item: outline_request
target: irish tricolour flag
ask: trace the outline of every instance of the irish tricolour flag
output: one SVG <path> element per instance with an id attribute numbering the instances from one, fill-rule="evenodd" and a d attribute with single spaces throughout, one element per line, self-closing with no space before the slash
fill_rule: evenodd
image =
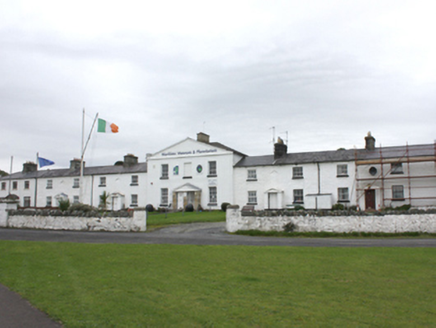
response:
<path id="1" fill-rule="evenodd" d="M 106 133 L 118 133 L 118 126 L 113 123 L 111 123 L 99 118 L 98 121 L 98 125 L 97 132 Z"/>

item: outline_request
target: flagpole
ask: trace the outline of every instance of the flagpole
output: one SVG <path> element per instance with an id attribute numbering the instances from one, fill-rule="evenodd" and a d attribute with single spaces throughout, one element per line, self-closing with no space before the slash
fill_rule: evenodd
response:
<path id="1" fill-rule="evenodd" d="M 84 172 L 84 166 L 83 164 L 85 152 L 91 137 L 94 128 L 98 118 L 98 112 L 96 115 L 93 123 L 87 140 L 85 144 L 85 134 L 84 130 L 85 122 L 85 109 L 83 109 L 82 128 L 82 146 L 81 153 L 80 174 L 80 178 L 79 182 L 80 192 L 79 198 L 81 203 L 82 201 L 82 183 Z"/>
<path id="2" fill-rule="evenodd" d="M 35 185 L 34 202 L 34 206 L 36 209 L 37 205 L 37 179 L 39 164 L 39 152 L 37 152 L 36 157 L 36 161 L 37 169 L 35 173 L 36 174 L 35 177 Z"/>
<path id="3" fill-rule="evenodd" d="M 11 193 L 11 180 L 13 165 L 13 156 L 11 156 L 10 170 L 9 181 L 9 186 L 8 195 L 12 194 Z"/>

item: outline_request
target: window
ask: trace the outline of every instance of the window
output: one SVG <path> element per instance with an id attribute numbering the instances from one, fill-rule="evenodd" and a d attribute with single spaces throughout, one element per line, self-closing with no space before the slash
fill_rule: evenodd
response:
<path id="1" fill-rule="evenodd" d="M 52 189 L 53 187 L 53 180 L 47 180 L 46 190 L 47 189 Z"/>
<path id="2" fill-rule="evenodd" d="M 402 163 L 391 163 L 391 174 L 403 174 L 403 170 Z"/>
<path id="3" fill-rule="evenodd" d="M 30 207 L 31 199 L 29 196 L 27 196 L 23 198 L 23 207 Z"/>
<path id="4" fill-rule="evenodd" d="M 73 203 L 75 204 L 79 203 L 79 196 L 73 196 Z"/>
<path id="5" fill-rule="evenodd" d="M 303 177 L 303 167 L 293 167 L 293 179 L 302 179 Z"/>
<path id="6" fill-rule="evenodd" d="M 106 177 L 100 177 L 100 182 L 99 187 L 105 187 L 106 185 Z"/>
<path id="7" fill-rule="evenodd" d="M 161 191 L 161 206 L 168 206 L 168 189 L 166 188 L 162 188 Z"/>
<path id="8" fill-rule="evenodd" d="M 168 179 L 168 164 L 162 164 L 161 169 L 161 179 Z"/>
<path id="9" fill-rule="evenodd" d="M 247 172 L 247 180 L 252 180 L 250 181 L 257 180 L 257 173 L 255 169 L 249 169 Z"/>
<path id="10" fill-rule="evenodd" d="M 2 182 L 1 185 L 1 190 L 6 190 L 6 182 Z"/>
<path id="11" fill-rule="evenodd" d="M 248 204 L 257 204 L 257 192 L 255 191 L 248 191 Z"/>
<path id="12" fill-rule="evenodd" d="M 51 196 L 47 196 L 46 199 L 46 207 L 52 207 L 52 198 Z"/>
<path id="13" fill-rule="evenodd" d="M 80 180 L 79 178 L 74 178 L 73 184 L 73 188 L 79 188 Z"/>
<path id="14" fill-rule="evenodd" d="M 217 166 L 216 161 L 210 161 L 209 164 L 209 174 L 208 176 L 212 177 L 216 177 L 217 175 Z"/>
<path id="15" fill-rule="evenodd" d="M 139 178 L 138 180 L 138 175 L 132 175 L 131 178 L 131 186 L 137 186 L 138 184 Z"/>
<path id="16" fill-rule="evenodd" d="M 131 197 L 131 205 L 129 206 L 133 207 L 137 207 L 138 205 L 138 195 L 136 194 L 132 194 Z"/>
<path id="17" fill-rule="evenodd" d="M 348 188 L 338 188 L 338 202 L 349 202 L 349 192 Z"/>
<path id="18" fill-rule="evenodd" d="M 395 200 L 404 200 L 404 189 L 403 185 L 393 185 L 392 188 L 392 198 Z"/>
<path id="19" fill-rule="evenodd" d="M 348 165 L 346 164 L 339 164 L 341 165 L 337 165 L 337 176 L 340 177 L 348 177 Z"/>
<path id="20" fill-rule="evenodd" d="M 13 181 L 12 185 L 12 189 L 15 190 L 18 188 L 18 182 L 17 181 Z"/>
<path id="21" fill-rule="evenodd" d="M 184 170 L 183 175 L 184 173 L 183 179 L 191 179 L 192 177 L 192 163 L 188 162 L 190 163 L 184 163 Z"/>
<path id="22" fill-rule="evenodd" d="M 217 187 L 209 187 L 209 205 L 216 205 L 217 203 Z"/>
<path id="23" fill-rule="evenodd" d="M 303 193 L 303 189 L 294 189 L 293 191 L 293 195 L 294 199 L 293 203 L 302 204 L 304 201 Z"/>
<path id="24" fill-rule="evenodd" d="M 30 187 L 30 182 L 28 181 L 24 181 L 24 189 L 29 189 Z"/>

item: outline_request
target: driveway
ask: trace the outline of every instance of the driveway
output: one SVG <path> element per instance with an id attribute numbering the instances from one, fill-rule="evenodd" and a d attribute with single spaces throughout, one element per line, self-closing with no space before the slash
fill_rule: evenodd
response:
<path id="1" fill-rule="evenodd" d="M 436 238 L 423 239 L 419 238 L 325 238 L 289 238 L 267 237 L 257 237 L 234 235 L 225 232 L 225 221 L 217 223 L 196 223 L 176 225 L 167 227 L 144 233 L 132 232 L 93 232 L 71 231 L 34 230 L 0 228 L 0 240 L 17 240 L 59 242 L 92 243 L 146 244 L 207 245 L 236 245 L 259 246 L 334 247 L 436 247 Z"/>

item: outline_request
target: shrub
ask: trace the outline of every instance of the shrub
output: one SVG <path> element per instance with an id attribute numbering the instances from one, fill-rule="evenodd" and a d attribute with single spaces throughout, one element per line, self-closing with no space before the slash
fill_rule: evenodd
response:
<path id="1" fill-rule="evenodd" d="M 227 202 L 223 202 L 221 205 L 221 210 L 225 212 L 227 208 L 227 207 L 231 204 Z"/>
<path id="2" fill-rule="evenodd" d="M 61 199 L 57 202 L 59 202 L 59 208 L 61 211 L 65 211 L 69 209 L 70 205 L 70 203 L 69 199 Z"/>
<path id="3" fill-rule="evenodd" d="M 298 211 L 302 210 L 306 210 L 305 209 L 304 207 L 300 205 L 296 205 L 294 208 L 294 210 Z"/>
<path id="4" fill-rule="evenodd" d="M 297 226 L 292 221 L 288 223 L 283 226 L 283 230 L 286 232 L 294 232 L 296 230 Z"/>
<path id="5" fill-rule="evenodd" d="M 154 212 L 154 208 L 152 204 L 147 204 L 146 207 L 146 211 L 149 212 Z"/>
<path id="6" fill-rule="evenodd" d="M 74 203 L 76 204 L 72 204 L 69 208 L 70 211 L 74 211 L 89 212 L 94 210 L 96 209 L 91 206 L 86 204 L 80 203 Z"/>
<path id="7" fill-rule="evenodd" d="M 339 204 L 335 204 L 332 206 L 332 210 L 344 210 L 344 206 L 345 205 L 341 204 L 337 203 Z"/>
<path id="8" fill-rule="evenodd" d="M 193 204 L 190 203 L 186 205 L 185 210 L 187 212 L 192 212 L 194 211 L 194 207 Z"/>

